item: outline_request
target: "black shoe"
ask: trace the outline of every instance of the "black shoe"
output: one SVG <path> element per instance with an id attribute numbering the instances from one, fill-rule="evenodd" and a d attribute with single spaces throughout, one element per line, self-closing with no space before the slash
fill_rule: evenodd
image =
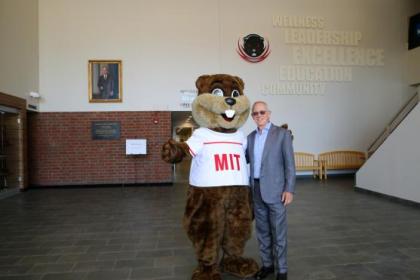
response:
<path id="1" fill-rule="evenodd" d="M 274 273 L 274 266 L 264 267 L 264 266 L 254 275 L 255 279 L 260 280 L 265 278 L 270 274 Z"/>
<path id="2" fill-rule="evenodd" d="M 287 272 L 285 273 L 278 273 L 276 279 L 277 280 L 287 280 Z"/>

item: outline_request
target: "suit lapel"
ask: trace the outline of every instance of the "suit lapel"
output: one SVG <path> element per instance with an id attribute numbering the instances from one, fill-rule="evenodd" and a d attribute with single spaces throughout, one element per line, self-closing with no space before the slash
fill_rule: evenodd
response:
<path id="1" fill-rule="evenodd" d="M 250 162 L 253 162 L 254 158 L 254 149 L 255 137 L 255 133 L 256 133 L 255 131 L 250 134 L 248 146 L 249 146 L 248 149 L 248 155 Z"/>
<path id="2" fill-rule="evenodd" d="M 274 136 L 275 130 L 275 126 L 272 124 L 268 132 L 268 134 L 264 145 L 262 157 L 261 162 L 265 162 L 264 161 L 267 156 L 269 148 L 266 148 L 272 146 L 272 144 L 275 138 Z"/>

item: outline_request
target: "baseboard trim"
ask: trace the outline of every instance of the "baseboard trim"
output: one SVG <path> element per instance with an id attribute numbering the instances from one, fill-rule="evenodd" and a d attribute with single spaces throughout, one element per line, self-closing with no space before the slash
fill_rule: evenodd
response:
<path id="1" fill-rule="evenodd" d="M 126 187 L 169 187 L 173 185 L 173 182 L 160 182 L 156 183 L 137 183 L 121 184 L 123 183 L 115 184 L 91 184 L 69 185 L 30 185 L 27 190 L 36 189 L 45 189 L 66 188 L 72 188 L 76 189 L 89 188 L 105 188 Z"/>
<path id="2" fill-rule="evenodd" d="M 385 194 L 369 190 L 361 188 L 355 186 L 354 189 L 359 192 L 365 193 L 379 197 L 384 198 L 390 201 L 396 202 L 400 204 L 401 204 L 418 208 L 420 208 L 420 203 L 413 201 Z"/>

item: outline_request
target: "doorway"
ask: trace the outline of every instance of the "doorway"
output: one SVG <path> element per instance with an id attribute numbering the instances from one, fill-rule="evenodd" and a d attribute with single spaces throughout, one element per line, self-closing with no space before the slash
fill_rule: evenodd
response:
<path id="1" fill-rule="evenodd" d="M 191 111 L 172 111 L 171 116 L 172 124 L 171 122 L 172 132 L 172 138 L 179 142 L 185 142 L 192 134 L 194 130 L 198 127 L 197 123 L 193 119 Z M 190 166 L 190 162 L 191 158 L 187 157 L 180 163 L 173 166 L 173 176 L 174 182 L 183 182 L 188 181 L 188 177 Z"/>
<path id="2" fill-rule="evenodd" d="M 22 188 L 23 177 L 22 148 L 23 143 L 22 134 L 22 127 L 19 115 L 19 110 L 4 106 L 0 106 L 0 190 L 4 192 L 4 191 Z"/>
<path id="3" fill-rule="evenodd" d="M 19 192 L 27 187 L 27 158 L 26 153 L 27 149 L 26 138 L 26 100 L 21 98 L 0 92 L 0 199 L 10 196 Z"/>

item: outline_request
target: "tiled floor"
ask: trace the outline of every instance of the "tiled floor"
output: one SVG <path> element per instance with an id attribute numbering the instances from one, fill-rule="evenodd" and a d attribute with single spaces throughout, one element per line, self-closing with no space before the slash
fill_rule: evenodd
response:
<path id="1" fill-rule="evenodd" d="M 75 279 L 79 280 L 134 279 L 188 279 L 195 264 L 193 251 L 181 226 L 181 222 L 185 200 L 186 182 L 181 175 L 176 185 L 168 187 L 146 187 L 63 189 L 32 190 L 0 201 L 0 279 L 39 279 L 46 280 Z M 295 201 L 289 208 L 289 280 L 318 280 L 325 279 L 352 280 L 420 279 L 420 208 L 403 205 L 368 194 L 352 191 L 353 178 L 331 178 L 324 182 L 307 179 L 298 180 Z M 246 254 L 258 259 L 257 245 L 254 236 L 248 243 Z M 222 279 L 238 279 L 224 274 Z"/>

